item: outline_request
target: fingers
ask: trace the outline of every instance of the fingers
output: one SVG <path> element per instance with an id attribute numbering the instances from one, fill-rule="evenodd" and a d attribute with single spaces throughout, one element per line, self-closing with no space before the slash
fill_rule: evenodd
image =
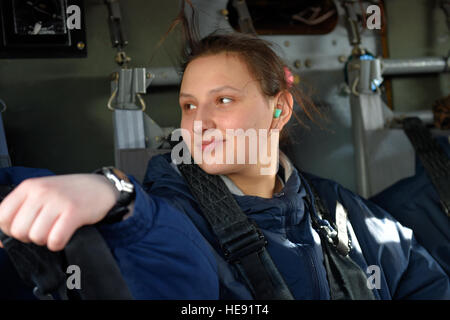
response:
<path id="1" fill-rule="evenodd" d="M 30 242 L 29 235 L 29 231 L 35 219 L 38 215 L 41 210 L 41 207 L 37 207 L 32 201 L 25 201 L 25 203 L 20 207 L 20 211 L 17 213 L 15 215 L 12 222 L 9 227 L 9 232 L 11 236 L 21 241 L 26 243 Z"/>
<path id="2" fill-rule="evenodd" d="M 39 245 L 46 245 L 51 231 L 55 224 L 60 214 L 62 214 L 67 204 L 59 199 L 55 198 L 55 194 L 48 196 L 48 192 L 45 185 L 41 181 L 34 179 L 33 181 L 29 180 L 25 181 L 9 194 L 0 204 L 0 227 L 4 233 L 20 241 L 27 243 L 31 241 Z M 59 237 L 53 238 L 53 243 L 51 246 L 55 249 L 59 249 L 59 244 L 64 242 L 64 235 L 62 235 L 63 239 Z"/>
<path id="3" fill-rule="evenodd" d="M 96 223 L 102 219 L 113 205 L 116 200 L 116 195 L 112 190 L 116 191 L 104 177 L 90 174 L 78 174 L 74 175 L 33 178 L 25 180 L 10 193 L 0 204 L 0 227 L 4 233 L 24 242 L 31 242 L 41 245 L 46 245 L 51 250 L 55 251 L 62 250 L 68 242 L 76 229 L 83 225 Z"/>
<path id="4" fill-rule="evenodd" d="M 39 245 L 46 245 L 50 231 L 54 225 L 60 213 L 59 210 L 51 206 L 44 206 L 41 211 L 35 219 L 30 229 L 28 234 L 28 238 L 33 242 Z"/>
<path id="5" fill-rule="evenodd" d="M 47 246 L 49 250 L 53 251 L 57 251 L 61 250 L 65 247 L 76 230 L 79 226 L 78 224 L 74 224 L 74 218 L 69 215 L 71 214 L 65 214 L 59 216 L 52 228 L 48 236 L 47 242 Z"/>
<path id="6" fill-rule="evenodd" d="M 75 231 L 79 226 L 73 222 L 77 220 L 69 214 L 62 214 L 57 208 L 50 206 L 45 206 L 40 209 L 33 210 L 32 205 L 26 203 L 20 208 L 20 212 L 15 216 L 10 228 L 10 235 L 16 239 L 25 243 L 32 242 L 38 245 L 47 245 L 48 249 L 52 251 L 61 251 L 67 244 Z"/>
<path id="7" fill-rule="evenodd" d="M 0 227 L 6 235 L 10 235 L 10 230 L 11 224 L 16 214 L 20 209 L 22 205 L 26 199 L 26 193 L 21 192 L 17 192 L 17 190 L 12 191 L 0 204 Z"/>

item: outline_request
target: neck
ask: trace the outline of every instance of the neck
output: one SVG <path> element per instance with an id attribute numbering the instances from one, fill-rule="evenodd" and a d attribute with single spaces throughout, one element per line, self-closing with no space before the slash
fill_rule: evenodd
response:
<path id="1" fill-rule="evenodd" d="M 227 175 L 228 178 L 246 195 L 256 196 L 264 198 L 272 198 L 274 193 L 281 191 L 282 185 L 278 178 L 277 179 L 276 174 L 270 175 L 253 174 L 249 172 L 239 172 Z"/>
<path id="2" fill-rule="evenodd" d="M 256 196 L 264 198 L 272 198 L 274 193 L 278 192 L 282 189 L 282 185 L 277 177 L 278 159 L 279 152 L 278 145 L 278 140 L 276 140 L 274 144 L 270 142 L 274 139 L 269 139 L 269 154 L 275 156 L 269 156 L 269 166 L 265 165 L 264 166 L 260 163 L 246 167 L 246 168 L 238 172 L 227 175 L 230 180 L 246 195 Z"/>

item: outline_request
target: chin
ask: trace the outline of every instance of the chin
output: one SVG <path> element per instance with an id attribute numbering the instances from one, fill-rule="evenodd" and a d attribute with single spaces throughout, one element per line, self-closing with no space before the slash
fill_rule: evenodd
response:
<path id="1" fill-rule="evenodd" d="M 239 165 L 231 164 L 208 164 L 204 162 L 200 164 L 199 165 L 198 163 L 199 167 L 207 173 L 213 175 L 225 175 L 239 171 Z"/>

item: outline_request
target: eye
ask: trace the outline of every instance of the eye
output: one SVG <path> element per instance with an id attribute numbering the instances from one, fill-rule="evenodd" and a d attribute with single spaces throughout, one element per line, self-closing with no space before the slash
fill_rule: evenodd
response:
<path id="1" fill-rule="evenodd" d="M 233 101 L 233 99 L 225 97 L 222 97 L 217 100 L 220 102 L 226 104 L 231 103 L 229 102 Z"/>
<path id="2" fill-rule="evenodd" d="M 183 110 L 184 109 L 189 111 L 190 110 L 196 109 L 198 107 L 192 104 L 184 104 L 183 106 Z"/>

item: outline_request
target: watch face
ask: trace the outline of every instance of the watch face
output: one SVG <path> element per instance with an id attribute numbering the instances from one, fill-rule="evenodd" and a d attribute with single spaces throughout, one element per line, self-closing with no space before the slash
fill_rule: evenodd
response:
<path id="1" fill-rule="evenodd" d="M 14 33 L 18 35 L 62 35 L 67 33 L 66 24 L 66 0 L 12 0 L 14 28 Z"/>

